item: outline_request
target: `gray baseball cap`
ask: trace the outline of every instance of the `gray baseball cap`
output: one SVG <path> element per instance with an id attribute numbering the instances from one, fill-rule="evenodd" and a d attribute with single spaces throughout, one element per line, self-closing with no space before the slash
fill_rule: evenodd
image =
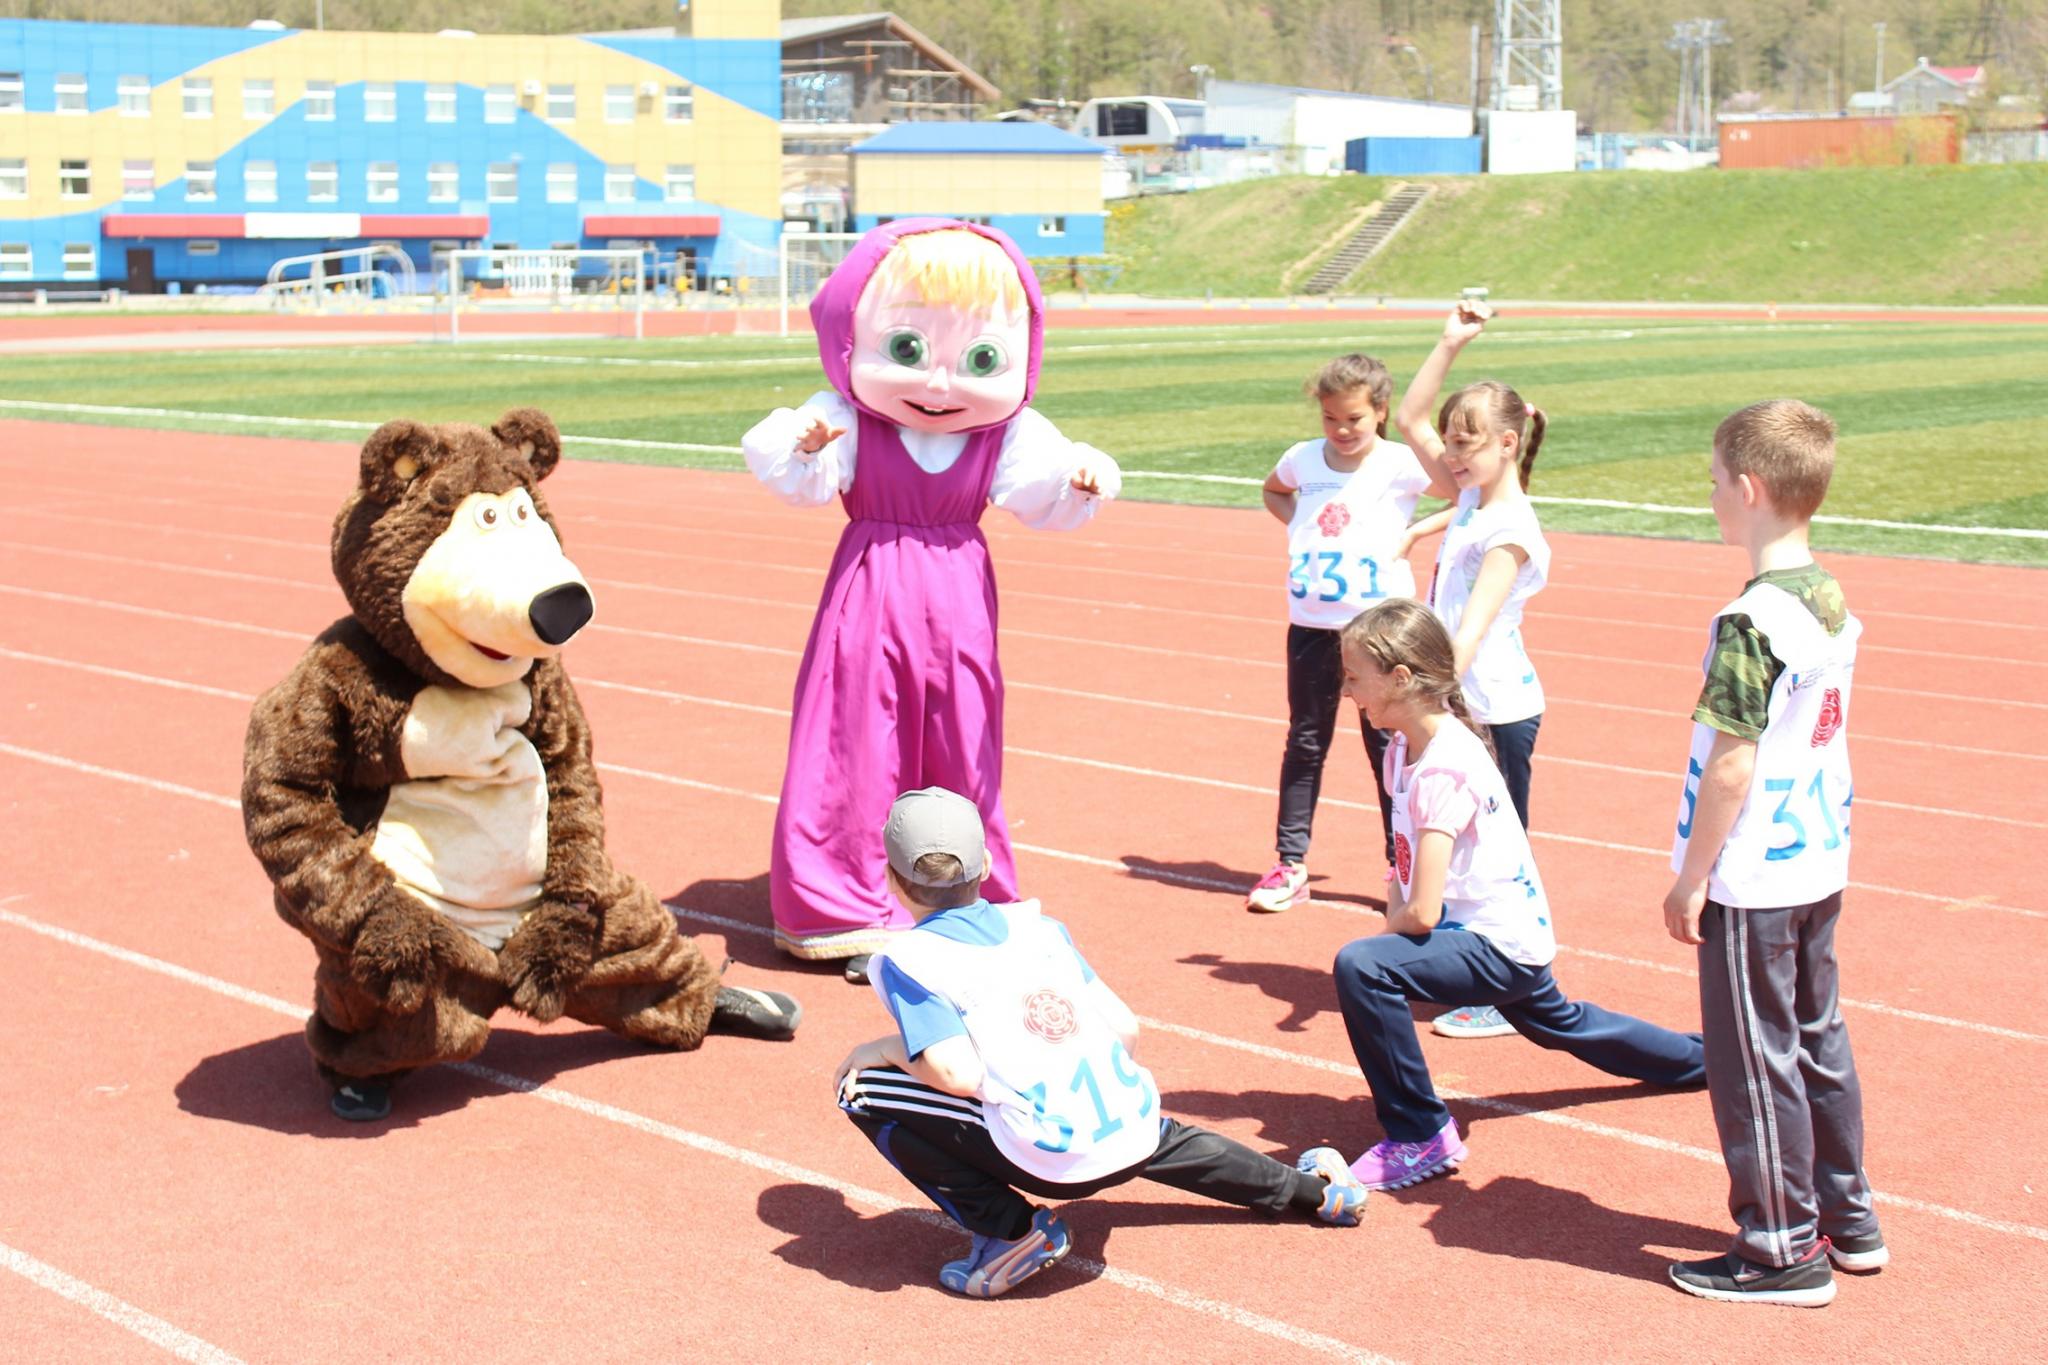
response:
<path id="1" fill-rule="evenodd" d="M 935 887 L 961 885 L 983 877 L 987 869 L 984 828 L 976 805 L 963 796 L 937 786 L 901 794 L 892 806 L 883 833 L 890 867 L 908 884 Z M 915 865 L 920 858 L 933 853 L 949 854 L 958 859 L 965 873 L 958 879 L 935 883 L 917 874 Z"/>

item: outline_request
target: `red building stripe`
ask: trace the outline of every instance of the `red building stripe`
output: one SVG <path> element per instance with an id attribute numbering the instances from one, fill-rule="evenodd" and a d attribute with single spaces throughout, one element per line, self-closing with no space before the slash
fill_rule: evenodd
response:
<path id="1" fill-rule="evenodd" d="M 245 236 L 243 216 L 237 214 L 107 214 L 102 219 L 102 236 L 110 238 L 181 238 L 240 239 Z"/>

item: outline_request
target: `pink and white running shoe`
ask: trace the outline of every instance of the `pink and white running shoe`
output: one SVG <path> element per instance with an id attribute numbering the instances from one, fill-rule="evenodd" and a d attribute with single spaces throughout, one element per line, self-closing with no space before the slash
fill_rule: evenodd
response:
<path id="1" fill-rule="evenodd" d="M 1269 913 L 1281 912 L 1309 900 L 1308 877 L 1305 865 L 1282 861 L 1276 864 L 1248 893 L 1246 905 L 1248 910 Z"/>

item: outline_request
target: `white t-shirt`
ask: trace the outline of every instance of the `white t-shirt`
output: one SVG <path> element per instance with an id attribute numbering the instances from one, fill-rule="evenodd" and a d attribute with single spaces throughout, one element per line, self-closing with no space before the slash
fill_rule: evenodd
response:
<path id="1" fill-rule="evenodd" d="M 1479 737 L 1453 717 L 1448 717 L 1419 758 L 1410 763 L 1405 735 L 1395 730 L 1384 756 L 1383 783 L 1392 800 L 1396 871 L 1404 896 L 1409 893 L 1418 831 L 1439 829 L 1453 838 L 1439 930 L 1480 933 L 1512 961 L 1535 968 L 1552 962 L 1557 948 L 1547 900 L 1527 837 L 1500 774 Z"/>
<path id="2" fill-rule="evenodd" d="M 1475 720 L 1489 725 L 1512 723 L 1543 713 L 1543 689 L 1522 640 L 1521 627 L 1525 603 L 1547 582 L 1551 554 L 1531 503 L 1524 497 L 1505 498 L 1488 507 L 1479 506 L 1479 490 L 1465 490 L 1460 496 L 1450 525 L 1444 533 L 1431 592 L 1431 608 L 1455 638 L 1486 553 L 1499 546 L 1516 545 L 1527 554 L 1504 601 L 1482 639 L 1461 682 Z"/>
<path id="3" fill-rule="evenodd" d="M 1407 446 L 1380 438 L 1355 472 L 1338 472 L 1327 463 L 1323 439 L 1300 442 L 1284 453 L 1273 470 L 1277 480 L 1298 493 L 1288 532 L 1290 563 L 1287 586 L 1293 624 L 1338 630 L 1364 609 L 1389 596 L 1412 597 L 1415 593 L 1414 572 L 1398 551 L 1400 539 L 1430 479 Z"/>
<path id="4" fill-rule="evenodd" d="M 1848 879 L 1852 783 L 1847 730 L 1855 656 L 1862 624 L 1852 615 L 1833 637 L 1796 596 L 1773 584 L 1759 582 L 1716 614 L 1703 667 L 1711 668 L 1714 632 L 1721 617 L 1738 613 L 1748 616 L 1784 667 L 1770 690 L 1767 725 L 1759 738 L 1750 789 L 1710 874 L 1708 894 L 1717 903 L 1735 908 L 1768 909 L 1810 904 L 1845 889 Z M 1707 754 L 1718 731 L 1696 720 L 1672 854 L 1672 871 L 1682 871 Z"/>

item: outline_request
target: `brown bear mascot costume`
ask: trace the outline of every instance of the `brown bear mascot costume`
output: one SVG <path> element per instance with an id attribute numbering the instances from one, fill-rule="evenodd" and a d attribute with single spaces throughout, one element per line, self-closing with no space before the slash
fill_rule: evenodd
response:
<path id="1" fill-rule="evenodd" d="M 389 1085 L 412 1068 L 474 1056 L 485 1044 L 491 1015 L 504 1002 L 545 1023 L 564 1014 L 657 1045 L 694 1050 L 709 1031 L 785 1039 L 795 1032 L 801 1007 L 780 993 L 728 987 L 645 884 L 617 870 L 605 853 L 600 792 L 585 715 L 557 654 L 594 614 L 589 587 L 562 549 L 538 486 L 559 461 L 560 436 L 545 414 L 520 408 L 491 428 L 393 421 L 376 430 L 361 451 L 359 485 L 341 508 L 332 535 L 332 567 L 353 611 L 316 638 L 291 674 L 256 703 L 247 739 L 243 801 L 248 841 L 274 883 L 277 913 L 314 942 L 318 958 L 308 1042 L 340 1118 L 369 1122 L 389 1113 Z"/>

